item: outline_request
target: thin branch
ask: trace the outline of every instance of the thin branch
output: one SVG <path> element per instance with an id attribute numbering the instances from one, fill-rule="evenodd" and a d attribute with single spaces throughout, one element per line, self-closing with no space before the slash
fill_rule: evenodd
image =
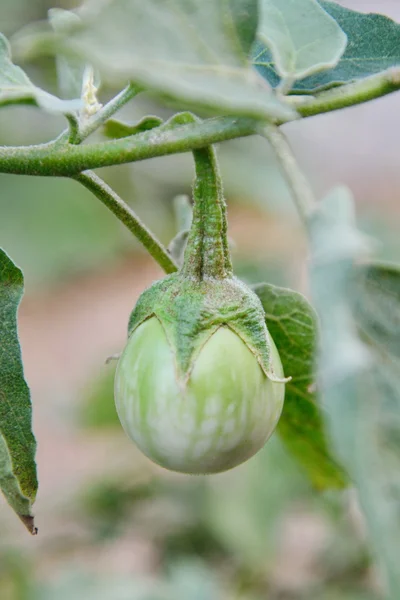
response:
<path id="1" fill-rule="evenodd" d="M 224 141 L 255 134 L 259 125 L 259 121 L 249 118 L 219 117 L 206 120 L 202 122 L 188 124 L 172 129 L 162 126 L 155 129 L 121 139 L 94 144 L 78 145 L 68 144 L 64 135 L 52 142 L 37 146 L 0 147 L 0 173 L 6 173 L 48 176 L 73 176 L 84 170 L 138 161 L 159 156 L 186 152 Z M 298 96 L 286 97 L 286 102 L 296 98 L 296 109 L 300 116 L 308 117 L 362 103 L 385 95 L 400 89 L 400 69 L 394 68 L 351 84 L 336 88 L 309 99 L 302 97 L 300 104 Z M 88 135 L 92 129 L 99 126 L 96 118 L 88 129 L 84 131 L 84 135 Z M 102 119 L 112 113 L 103 113 L 101 118 L 99 111 L 97 119 Z M 115 105 L 111 104 L 110 108 L 114 110 Z"/>
<path id="2" fill-rule="evenodd" d="M 68 142 L 72 144 L 77 142 L 74 141 L 77 140 L 79 136 L 79 120 L 76 114 L 68 113 L 64 115 L 68 121 L 68 129 L 64 133 L 64 137 L 65 141 L 70 141 Z"/>
<path id="3" fill-rule="evenodd" d="M 316 200 L 313 192 L 306 178 L 300 168 L 289 144 L 285 136 L 279 128 L 275 126 L 270 125 L 260 128 L 260 134 L 268 140 L 273 148 L 277 157 L 282 170 L 290 187 L 299 213 L 304 223 L 307 224 L 310 216 L 317 206 Z"/>
<path id="4" fill-rule="evenodd" d="M 293 99 L 296 104 L 293 105 L 302 117 L 309 117 L 328 112 L 337 110 L 367 102 L 400 90 L 400 68 L 392 68 L 388 70 L 360 80 L 356 82 L 334 88 L 328 91 L 319 93 L 317 96 L 308 98 L 303 96 L 303 104 L 297 104 L 298 97 L 294 96 L 287 97 L 287 100 Z"/>
<path id="5" fill-rule="evenodd" d="M 185 124 L 172 129 L 166 124 L 149 131 L 120 139 L 91 144 L 78 145 L 68 144 L 63 135 L 53 142 L 34 146 L 0 147 L 0 172 L 7 173 L 46 176 L 74 176 L 83 171 L 101 167 L 138 161 L 154 157 L 186 152 L 230 139 L 255 134 L 259 122 L 253 119 L 243 119 L 227 117 L 207 119 L 203 122 Z"/>
<path id="6" fill-rule="evenodd" d="M 177 266 L 165 248 L 142 222 L 130 207 L 100 178 L 90 170 L 72 177 L 93 193 L 135 236 L 139 240 L 149 253 L 166 273 L 172 273 L 178 270 Z"/>
<path id="7" fill-rule="evenodd" d="M 142 88 L 136 84 L 130 83 L 126 88 L 113 98 L 81 127 L 76 138 L 72 143 L 79 144 L 102 125 L 128 102 L 142 91 Z"/>

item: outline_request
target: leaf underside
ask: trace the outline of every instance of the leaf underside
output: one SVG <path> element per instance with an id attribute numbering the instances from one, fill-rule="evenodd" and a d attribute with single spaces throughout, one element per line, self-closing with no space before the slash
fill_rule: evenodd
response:
<path id="1" fill-rule="evenodd" d="M 365 514 L 373 548 L 386 579 L 390 599 L 397 600 L 400 593 L 400 565 L 398 559 L 400 532 L 399 508 L 400 476 L 400 269 L 394 265 L 359 265 L 365 253 L 365 240 L 355 227 L 351 196 L 347 190 L 340 188 L 333 191 L 321 204 L 312 222 L 313 256 L 312 278 L 313 296 L 320 317 L 322 342 L 319 360 L 319 377 L 324 405 L 327 409 L 329 430 L 336 454 L 347 470 L 359 493 L 359 499 Z"/>
<path id="2" fill-rule="evenodd" d="M 6 38 L 0 32 L 0 107 L 15 104 L 25 104 L 38 106 L 50 112 L 66 114 L 70 114 L 80 107 L 80 101 L 63 101 L 39 88 L 34 85 L 22 69 L 12 63 L 9 44 Z"/>
<path id="3" fill-rule="evenodd" d="M 83 24 L 64 39 L 63 48 L 67 55 L 73 53 L 84 56 L 100 69 L 103 78 L 114 84 L 125 85 L 127 80 L 132 80 L 164 96 L 192 106 L 215 112 L 273 120 L 296 118 L 293 109 L 276 97 L 266 83 L 252 68 L 248 55 L 255 36 L 257 23 L 257 0 L 201 0 L 171 0 L 167 2 L 156 0 L 111 0 L 105 3 L 87 2 L 79 13 Z"/>

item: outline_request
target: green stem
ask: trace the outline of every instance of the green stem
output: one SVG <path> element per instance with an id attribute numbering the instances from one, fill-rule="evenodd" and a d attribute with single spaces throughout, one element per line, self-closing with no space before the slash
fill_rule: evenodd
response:
<path id="1" fill-rule="evenodd" d="M 286 98 L 286 100 L 293 100 L 295 109 L 299 112 L 302 117 L 309 117 L 328 112 L 337 110 L 367 102 L 400 90 L 400 68 L 391 68 L 391 69 L 346 85 L 340 86 L 328 91 L 319 93 L 316 97 L 302 97 L 303 102 L 299 105 L 295 95 Z"/>
<path id="2" fill-rule="evenodd" d="M 92 172 L 88 171 L 72 177 L 83 185 L 95 195 L 137 238 L 166 273 L 172 273 L 177 271 L 177 266 L 164 247 L 141 221 L 131 208 L 99 177 Z"/>
<path id="3" fill-rule="evenodd" d="M 107 104 L 85 123 L 81 127 L 77 135 L 71 143 L 79 144 L 102 125 L 128 102 L 142 91 L 142 88 L 135 84 L 131 83 L 116 96 L 110 100 Z"/>
<path id="4" fill-rule="evenodd" d="M 196 123 L 190 123 L 171 129 L 168 124 L 139 134 L 120 139 L 93 144 L 75 145 L 66 143 L 63 136 L 53 142 L 34 146 L 0 147 L 0 172 L 7 173 L 46 176 L 68 176 L 72 177 L 85 170 L 138 161 L 160 156 L 186 152 L 230 139 L 255 134 L 258 121 L 251 119 L 242 119 L 227 117 L 219 117 Z"/>
<path id="5" fill-rule="evenodd" d="M 307 179 L 304 175 L 300 168 L 289 144 L 285 136 L 278 127 L 270 125 L 260 128 L 260 134 L 268 140 L 273 148 L 277 157 L 282 170 L 290 187 L 299 213 L 304 223 L 307 224 L 310 216 L 317 206 L 316 199 Z"/>
<path id="6" fill-rule="evenodd" d="M 78 145 L 66 143 L 65 136 L 46 144 L 24 147 L 0 147 L 0 173 L 6 173 L 48 176 L 73 176 L 84 170 L 137 161 L 164 155 L 186 152 L 224 141 L 255 134 L 260 121 L 249 118 L 220 117 L 206 120 L 202 122 L 185 124 L 173 129 L 159 127 L 149 131 L 121 139 L 94 144 Z M 302 96 L 300 104 L 298 95 L 286 97 L 286 101 L 293 101 L 300 116 L 308 117 L 362 103 L 385 95 L 400 89 L 400 68 L 394 68 L 346 86 L 339 87 L 310 98 Z M 99 121 L 95 119 L 83 135 L 88 135 L 93 127 L 98 127 Z M 123 101 L 127 98 L 124 90 Z M 113 112 L 115 105 L 111 104 Z"/>
<path id="7" fill-rule="evenodd" d="M 194 203 L 192 224 L 185 252 L 182 271 L 185 276 L 200 280 L 208 278 L 221 279 L 232 276 L 232 266 L 229 251 L 227 253 L 225 203 L 216 155 L 213 146 L 193 151 L 196 174 L 193 189 L 193 197 Z"/>
<path id="8" fill-rule="evenodd" d="M 69 128 L 64 133 L 65 141 L 69 141 L 69 142 L 74 144 L 79 135 L 79 120 L 76 114 L 66 114 L 65 116 L 68 121 Z"/>

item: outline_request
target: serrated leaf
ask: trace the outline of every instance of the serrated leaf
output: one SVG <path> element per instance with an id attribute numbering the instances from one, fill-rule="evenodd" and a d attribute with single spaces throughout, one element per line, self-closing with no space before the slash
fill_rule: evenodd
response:
<path id="1" fill-rule="evenodd" d="M 281 78 L 291 83 L 322 71 L 335 67 L 339 61 L 346 47 L 347 37 L 334 19 L 320 6 L 316 0 L 260 0 L 261 14 L 258 32 L 258 39 L 265 43 L 272 53 L 275 68 Z"/>
<path id="2" fill-rule="evenodd" d="M 386 577 L 390 599 L 398 599 L 400 592 L 400 566 L 398 560 L 400 545 L 399 497 L 400 493 L 400 369 L 399 353 L 400 343 L 399 315 L 400 311 L 400 274 L 395 268 L 359 267 L 365 251 L 365 240 L 355 227 L 351 195 L 345 188 L 338 188 L 321 203 L 311 222 L 313 254 L 312 279 L 313 295 L 321 323 L 321 349 L 319 359 L 319 377 L 324 405 L 327 409 L 329 429 L 336 454 L 346 468 L 359 493 L 359 500 L 364 511 L 376 557 Z M 330 239 L 328 253 L 326 244 L 321 253 L 321 240 Z M 342 216 L 342 231 L 336 216 L 339 212 Z"/>
<path id="3" fill-rule="evenodd" d="M 0 33 L 0 107 L 5 105 L 16 104 L 32 104 L 40 107 L 50 112 L 68 114 L 75 111 L 80 105 L 80 101 L 63 101 L 39 88 L 34 85 L 22 69 L 12 63 L 9 44 L 6 38 Z"/>
<path id="4" fill-rule="evenodd" d="M 17 311 L 23 292 L 23 274 L 14 264 L 4 251 L 0 249 L 0 486 L 8 502 L 31 532 L 36 533 L 31 510 L 37 491 L 37 481 L 35 459 L 36 442 L 31 429 L 32 414 L 29 388 L 25 382 L 17 329 Z"/>
<path id="5" fill-rule="evenodd" d="M 338 64 L 333 69 L 314 75 L 296 83 L 293 90 L 302 93 L 314 93 L 333 86 L 345 84 L 355 80 L 370 76 L 400 64 L 400 25 L 384 15 L 359 13 L 332 2 L 320 0 L 320 5 L 335 19 L 347 36 L 348 42 L 346 49 Z M 259 72 L 273 87 L 279 83 L 279 77 L 274 66 L 271 52 L 262 41 L 258 40 L 252 49 L 253 63 Z"/>
<path id="6" fill-rule="evenodd" d="M 126 137 L 150 130 L 161 125 L 164 121 L 162 119 L 156 116 L 145 116 L 139 122 L 132 124 L 128 124 L 116 119 L 109 119 L 105 124 L 103 128 L 103 132 L 105 136 L 115 139 Z"/>
<path id="7" fill-rule="evenodd" d="M 67 52 L 80 53 L 100 69 L 104 78 L 114 84 L 125 85 L 127 80 L 132 80 L 163 95 L 183 103 L 217 112 L 274 120 L 296 118 L 293 109 L 274 96 L 270 88 L 251 67 L 247 51 L 254 39 L 257 21 L 257 0 L 201 0 L 171 0 L 167 2 L 159 0 L 112 0 L 100 3 L 95 0 L 85 4 L 80 12 L 84 24 L 65 40 L 63 49 Z"/>
<path id="8" fill-rule="evenodd" d="M 314 486 L 320 489 L 344 487 L 347 478 L 329 451 L 325 434 L 325 428 L 315 389 L 315 371 L 314 366 L 317 341 L 317 324 L 315 312 L 304 296 L 292 290 L 267 284 L 258 284 L 252 288 L 261 300 L 266 316 L 266 323 L 278 349 L 286 376 L 291 376 L 292 380 L 286 384 L 284 409 L 278 427 L 278 432 L 288 449 L 306 471 Z"/>

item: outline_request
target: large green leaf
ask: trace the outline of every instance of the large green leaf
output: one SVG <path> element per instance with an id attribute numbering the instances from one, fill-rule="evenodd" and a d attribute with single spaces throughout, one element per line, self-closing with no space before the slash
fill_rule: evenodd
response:
<path id="1" fill-rule="evenodd" d="M 383 15 L 359 13 L 334 3 L 321 0 L 320 5 L 335 19 L 347 36 L 348 40 L 348 45 L 341 59 L 333 69 L 314 75 L 296 83 L 294 90 L 303 93 L 314 93 L 319 90 L 333 86 L 348 83 L 354 80 L 366 77 L 400 64 L 400 25 Z M 273 87 L 279 83 L 279 77 L 273 63 L 272 52 L 260 38 L 254 45 L 252 52 L 253 62 L 259 72 Z"/>
<path id="2" fill-rule="evenodd" d="M 6 38 L 0 33 L 0 107 L 5 105 L 16 104 L 30 104 L 38 106 L 48 111 L 57 113 L 68 114 L 72 112 L 79 107 L 80 102 L 74 101 L 63 101 L 39 88 L 34 85 L 22 69 L 12 63 L 9 44 Z"/>
<path id="3" fill-rule="evenodd" d="M 65 53 L 81 54 L 99 68 L 103 77 L 114 84 L 122 85 L 131 80 L 164 95 L 184 103 L 220 112 L 269 119 L 291 118 L 295 116 L 293 109 L 278 99 L 251 66 L 248 54 L 255 36 L 257 21 L 257 0 L 201 0 L 145 0 L 111 0 L 104 2 L 92 1 L 86 2 L 79 14 L 84 24 L 65 38 L 63 45 Z"/>
<path id="4" fill-rule="evenodd" d="M 284 409 L 278 427 L 278 431 L 287 448 L 306 470 L 313 484 L 319 489 L 344 487 L 346 478 L 343 472 L 331 455 L 328 448 L 320 409 L 316 399 L 314 366 L 317 338 L 317 324 L 315 312 L 306 299 L 300 294 L 292 290 L 274 286 L 269 284 L 259 284 L 253 287 L 261 301 L 266 315 L 266 323 L 278 349 L 284 369 L 285 376 L 291 376 L 292 380 L 286 386 Z"/>
<path id="5" fill-rule="evenodd" d="M 14 264 L 4 251 L 0 249 L 0 486 L 8 502 L 24 523 L 31 533 L 36 533 L 31 508 L 36 496 L 37 486 L 36 467 L 34 459 L 36 444 L 31 428 L 32 413 L 29 389 L 24 378 L 17 328 L 17 311 L 23 292 L 23 274 Z"/>
<path id="6" fill-rule="evenodd" d="M 329 429 L 335 451 L 358 489 L 360 502 L 366 517 L 376 556 L 386 577 L 390 598 L 398 600 L 400 593 L 400 528 L 399 509 L 400 487 L 400 293 L 400 271 L 394 267 L 372 266 L 358 267 L 365 251 L 365 241 L 355 226 L 351 195 L 345 188 L 339 188 L 327 197 L 321 204 L 311 223 L 313 253 L 312 260 L 312 283 L 314 300 L 320 317 L 322 342 L 319 360 L 319 381 L 322 391 L 323 403 L 327 410 Z"/>
<path id="7" fill-rule="evenodd" d="M 289 87 L 296 81 L 336 66 L 345 50 L 347 42 L 346 36 L 335 20 L 320 6 L 316 0 L 260 0 L 261 14 L 258 31 L 258 39 L 271 49 L 275 68 L 279 75 Z"/>

